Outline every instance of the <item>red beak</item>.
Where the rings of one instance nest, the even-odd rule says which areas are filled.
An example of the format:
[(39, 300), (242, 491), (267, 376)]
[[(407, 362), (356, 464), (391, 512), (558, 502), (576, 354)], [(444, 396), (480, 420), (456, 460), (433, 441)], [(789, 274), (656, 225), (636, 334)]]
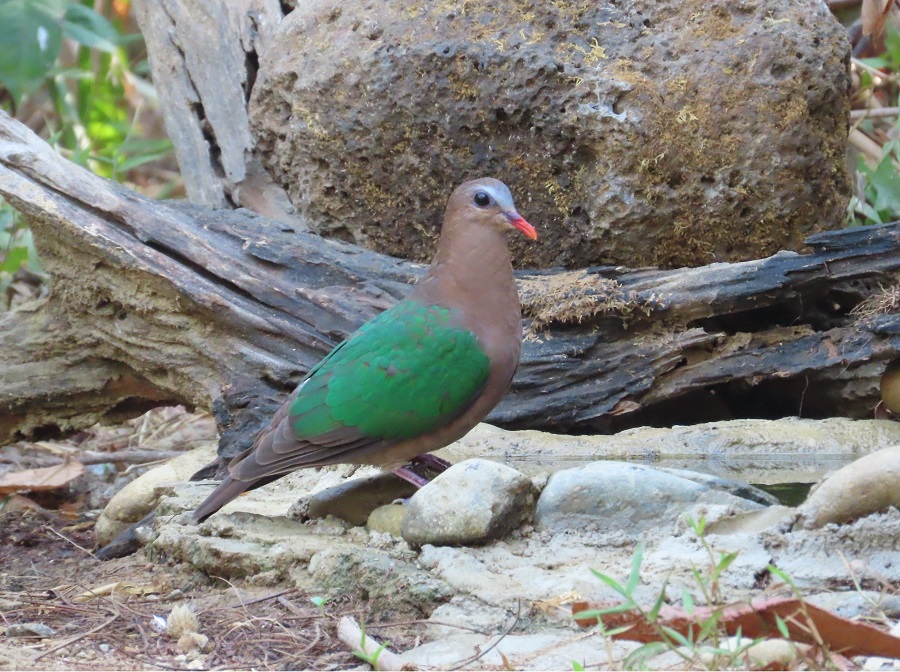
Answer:
[(537, 232), (534, 227), (527, 222), (523, 217), (516, 212), (505, 212), (504, 210), (503, 214), (507, 218), (511, 225), (523, 233), (527, 237), (532, 240), (537, 240), (538, 236)]

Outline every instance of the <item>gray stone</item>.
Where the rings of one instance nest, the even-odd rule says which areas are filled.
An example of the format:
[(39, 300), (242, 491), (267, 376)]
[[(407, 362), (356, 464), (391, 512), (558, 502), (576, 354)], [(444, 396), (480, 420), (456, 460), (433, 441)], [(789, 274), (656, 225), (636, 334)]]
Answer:
[(307, 568), (297, 567), (290, 572), (291, 581), (300, 589), (311, 593), (350, 596), (367, 601), (371, 605), (376, 605), (385, 621), (400, 616), (426, 617), (436, 606), (449, 600), (453, 593), (446, 583), (432, 574), (401, 558), (393, 557), (370, 548), (340, 545), (319, 552), (311, 559)]
[(402, 522), (406, 512), (406, 507), (399, 504), (388, 504), (377, 508), (370, 514), (366, 523), (366, 529), (371, 532), (387, 533), (397, 537), (401, 537)]
[(251, 127), (267, 170), (316, 231), (400, 256), (421, 260), (431, 257), (448, 190), (465, 179), (488, 174), (507, 181), (523, 214), (540, 228), (540, 246), (518, 238), (513, 249), (524, 266), (615, 264), (677, 266), (755, 258), (800, 245), (809, 233), (836, 225), (842, 219), (851, 186), (845, 160), (849, 80), (847, 34), (820, 0), (689, 1), (499, 3), (492, 0), (441, 2), (314, 0), (302, 3), (281, 22), (269, 27), (249, 110)]
[(729, 493), (737, 497), (741, 497), (765, 506), (777, 505), (780, 503), (777, 497), (761, 489), (740, 481), (684, 469), (657, 467), (658, 470), (683, 478), (690, 480), (707, 487)]
[(406, 651), (400, 655), (401, 661), (421, 669), (474, 669), (564, 670), (573, 669), (573, 661), (593, 670), (597, 661), (606, 662), (606, 651), (612, 651), (615, 660), (621, 661), (629, 652), (637, 648), (639, 644), (622, 640), (610, 641), (607, 646), (598, 632), (574, 632), (570, 629), (543, 627), (536, 633), (515, 635), (458, 633), (449, 635)]
[(411, 497), (416, 491), (416, 487), (391, 473), (387, 472), (376, 475), (349, 480), (338, 485), (315, 493), (310, 498), (306, 513), (309, 518), (324, 518), (330, 514), (356, 525), (362, 525), (366, 523), (369, 516), (376, 508), (389, 504), (395, 500)]
[(49, 638), (56, 634), (54, 629), (42, 623), (34, 622), (27, 622), (25, 623), (8, 625), (5, 630), (5, 636), (10, 637), (39, 638)]
[(478, 630), (485, 633), (502, 632), (516, 616), (516, 610), (493, 606), (479, 599), (465, 595), (458, 595), (445, 604), (441, 605), (435, 609), (428, 620), (427, 633), (429, 638), (436, 640), (440, 639), (467, 631)]
[(671, 526), (682, 512), (691, 510), (698, 504), (714, 504), (730, 506), (742, 510), (758, 509), (760, 505), (654, 468), (622, 462), (603, 461), (557, 472), (551, 476), (538, 501), (534, 519), (535, 529), (542, 530), (583, 529), (600, 530), (622, 530), (632, 533), (660, 526)]
[(516, 470), (501, 464), (485, 460), (473, 459), (454, 465), (416, 493), (409, 502), (402, 526), (402, 536), (409, 544), (420, 546), (426, 544), (440, 545), (477, 544), (499, 538), (530, 519), (534, 504), (534, 490), (531, 481)]

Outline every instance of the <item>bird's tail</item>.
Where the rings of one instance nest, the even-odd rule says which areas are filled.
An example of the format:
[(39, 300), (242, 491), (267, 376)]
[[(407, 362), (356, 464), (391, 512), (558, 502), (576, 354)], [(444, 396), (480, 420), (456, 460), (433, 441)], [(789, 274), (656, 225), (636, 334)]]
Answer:
[(195, 510), (192, 515), (194, 521), (198, 523), (202, 522), (232, 500), (250, 488), (254, 484), (234, 479), (230, 476), (226, 476), (225, 478), (201, 504)]

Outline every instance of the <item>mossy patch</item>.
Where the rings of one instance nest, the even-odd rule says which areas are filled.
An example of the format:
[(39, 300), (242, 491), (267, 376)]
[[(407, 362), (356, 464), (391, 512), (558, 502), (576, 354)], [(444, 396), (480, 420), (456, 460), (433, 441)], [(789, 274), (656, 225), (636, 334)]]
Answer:
[(654, 297), (649, 300), (634, 292), (626, 292), (618, 282), (583, 270), (524, 279), (518, 282), (519, 295), (524, 315), (531, 318), (530, 333), (535, 336), (552, 324), (574, 324), (598, 315), (616, 315), (627, 320), (639, 313), (649, 315), (654, 308), (662, 306), (662, 300)]

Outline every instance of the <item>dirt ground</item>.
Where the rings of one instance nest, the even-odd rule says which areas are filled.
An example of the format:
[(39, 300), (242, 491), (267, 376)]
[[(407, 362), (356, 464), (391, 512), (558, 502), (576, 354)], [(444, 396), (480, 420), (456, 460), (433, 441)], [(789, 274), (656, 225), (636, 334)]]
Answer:
[[(358, 667), (362, 662), (336, 638), (336, 625), (342, 615), (354, 615), (358, 621), (372, 624), (376, 619), (360, 604), (334, 596), (320, 608), (310, 598), (286, 585), (263, 585), (263, 579), (234, 582), (212, 579), (184, 564), (152, 563), (144, 553), (105, 563), (93, 557), (93, 521), (111, 496), (126, 483), (164, 459), (216, 436), (210, 417), (177, 409), (158, 409), (118, 427), (98, 427), (60, 441), (23, 442), (0, 447), (0, 476), (74, 459), (85, 462), (83, 473), (66, 485), (53, 490), (0, 494), (0, 670), (257, 669), (297, 669), (340, 670)], [(167, 618), (178, 605), (189, 605), (196, 615), (195, 636), (184, 637), (167, 632)]]
[[(356, 667), (360, 662), (334, 635), (337, 618), (348, 613), (364, 619), (358, 607), (348, 601), (334, 600), (319, 610), (307, 596), (283, 586), (266, 587), (209, 580), (184, 565), (167, 566), (132, 557), (101, 564), (89, 554), (92, 542), (89, 525), (74, 524), (43, 512), (28, 510), (0, 515), (0, 619), (8, 636), (0, 638), (0, 669), (34, 670), (175, 669), (292, 669), (342, 670)], [(201, 650), (165, 632), (165, 619), (177, 605), (192, 605), (199, 623), (198, 632), (209, 640)], [(9, 637), (13, 625), (38, 624), (52, 628), (52, 636)]]

